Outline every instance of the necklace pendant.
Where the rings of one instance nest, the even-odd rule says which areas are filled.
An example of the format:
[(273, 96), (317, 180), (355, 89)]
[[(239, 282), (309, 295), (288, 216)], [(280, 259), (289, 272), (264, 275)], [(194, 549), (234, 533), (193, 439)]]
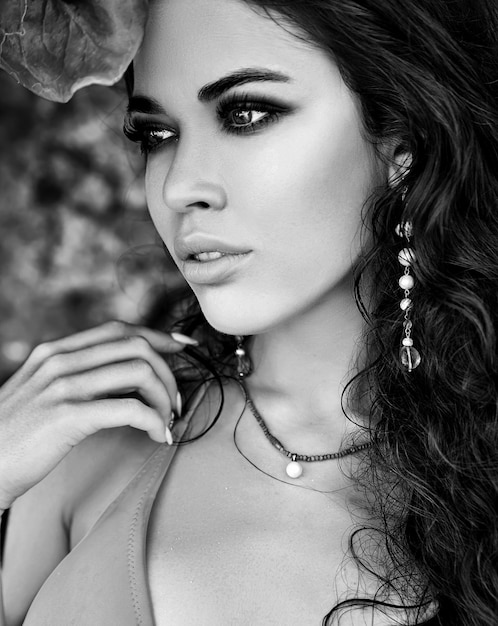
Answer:
[(303, 471), (303, 468), (301, 464), (295, 460), (292, 460), (286, 467), (286, 473), (289, 477), (294, 479), (298, 478), (302, 475)]

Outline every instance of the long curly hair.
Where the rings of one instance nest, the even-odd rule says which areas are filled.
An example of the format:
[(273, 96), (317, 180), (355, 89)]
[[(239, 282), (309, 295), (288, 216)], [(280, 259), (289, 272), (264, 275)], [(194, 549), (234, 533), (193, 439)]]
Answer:
[[(409, 594), (421, 609), (415, 621), (423, 622), (423, 608), (430, 599), (438, 603), (436, 623), (451, 626), (487, 626), (498, 623), (498, 376), (496, 328), (498, 324), (498, 14), (496, 0), (245, 0), (247, 4), (326, 52), (336, 62), (348, 87), (359, 97), (366, 134), (379, 149), (389, 143), (412, 157), (409, 167), (399, 185), (387, 185), (367, 206), (364, 223), (372, 242), (355, 271), (355, 300), (366, 322), (361, 372), (347, 386), (348, 405), (367, 417), (365, 428), (374, 444), (357, 479), (371, 494), (372, 511), (382, 523), (375, 530), (386, 557), (384, 564), (367, 563), (358, 551), (358, 531), (352, 535), (350, 546), (359, 563), (376, 572), (379, 579), (379, 596), (372, 600), (356, 598), (337, 604), (323, 620), (325, 626), (339, 618), (342, 610), (371, 603), (386, 606), (386, 588)], [(409, 373), (398, 363), (402, 324), (397, 283), (401, 271), (397, 259), (400, 244), (394, 226), (407, 219), (413, 223), (413, 247), (415, 252), (412, 320), (414, 335), (423, 360), (418, 368)], [(234, 341), (209, 328), (194, 299), (188, 299), (188, 307), (176, 306), (170, 320), (182, 331), (203, 336), (204, 354), (197, 353), (207, 366), (222, 374)]]

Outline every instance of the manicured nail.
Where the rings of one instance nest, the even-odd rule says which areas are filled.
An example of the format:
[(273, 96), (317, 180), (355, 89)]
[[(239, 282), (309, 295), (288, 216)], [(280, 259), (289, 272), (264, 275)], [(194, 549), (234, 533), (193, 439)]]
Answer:
[(181, 417), (182, 413), (182, 400), (181, 395), (179, 391), (177, 391), (176, 402), (176, 408), (178, 417)]
[(188, 345), (193, 345), (198, 346), (199, 344), (200, 343), (196, 340), (192, 338), (177, 332), (171, 332), (171, 337), (177, 342)]
[(165, 436), (166, 442), (169, 446), (173, 445), (173, 439), (172, 434), (168, 426), (166, 426), (165, 429)]

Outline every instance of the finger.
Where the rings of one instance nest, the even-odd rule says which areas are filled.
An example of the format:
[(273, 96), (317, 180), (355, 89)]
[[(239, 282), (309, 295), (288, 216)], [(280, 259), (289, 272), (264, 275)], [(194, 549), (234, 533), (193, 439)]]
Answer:
[[(83, 404), (76, 404), (71, 411), (72, 418), (78, 423), (77, 431), (85, 436), (90, 435), (102, 429), (130, 426), (148, 433), (151, 439), (163, 444), (166, 440), (164, 422), (160, 414), (153, 408), (136, 398), (114, 398), (112, 399), (101, 399)], [(73, 444), (79, 443), (81, 436), (77, 436)]]
[(153, 347), (159, 352), (177, 352), (183, 349), (186, 344), (185, 336), (175, 333), (176, 340), (169, 334), (156, 330), (119, 321), (111, 321), (100, 326), (59, 339), (41, 344), (34, 349), (29, 358), (31, 362), (38, 364), (55, 354), (72, 352), (126, 337), (140, 335), (146, 338)]
[(147, 361), (152, 367), (165, 386), (170, 397), (176, 401), (178, 390), (175, 378), (169, 367), (164, 360), (152, 347), (147, 339), (140, 335), (135, 335), (76, 351), (67, 353), (56, 354), (46, 360), (39, 368), (34, 379), (38, 378), (38, 384), (42, 389), (58, 378), (88, 371), (107, 365), (139, 359)]
[(141, 358), (105, 366), (81, 373), (59, 378), (54, 381), (44, 390), (43, 394), (45, 401), (55, 406), (62, 403), (87, 401), (128, 394), (134, 392), (138, 392), (146, 403), (160, 414), (165, 426), (169, 423), (173, 406), (176, 398), (170, 398), (167, 390), (149, 363)]

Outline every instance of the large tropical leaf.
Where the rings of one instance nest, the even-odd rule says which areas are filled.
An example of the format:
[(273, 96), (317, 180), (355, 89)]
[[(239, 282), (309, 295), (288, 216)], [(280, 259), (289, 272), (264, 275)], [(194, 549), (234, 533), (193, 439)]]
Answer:
[(148, 0), (0, 0), (0, 66), (24, 86), (46, 99), (65, 102), (71, 98), (75, 91), (89, 84), (113, 84), (119, 79), (135, 55), (142, 40), (146, 17)]

